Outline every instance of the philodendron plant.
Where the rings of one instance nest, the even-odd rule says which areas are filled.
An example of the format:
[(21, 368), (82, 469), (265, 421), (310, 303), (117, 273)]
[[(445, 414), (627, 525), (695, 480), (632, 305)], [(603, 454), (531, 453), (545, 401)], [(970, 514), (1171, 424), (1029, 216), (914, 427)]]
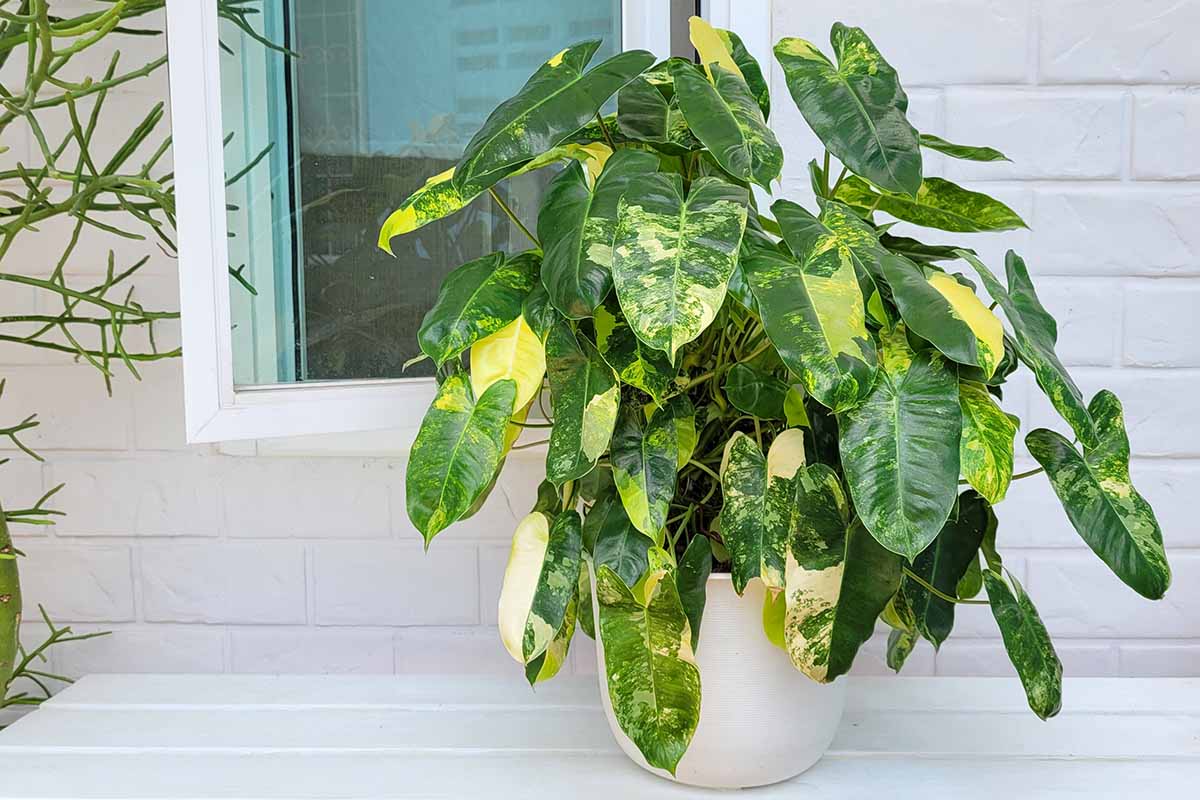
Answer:
[[(785, 38), (774, 49), (792, 98), (827, 150), (809, 165), (816, 206), (764, 199), (780, 178), (784, 152), (768, 125), (770, 100), (763, 72), (736, 35), (692, 20), (699, 63), (632, 50), (586, 68), (600, 42), (581, 42), (552, 57), (485, 121), (454, 170), (430, 179), (384, 224), (380, 244), (460, 209), (485, 191), (529, 234), (533, 250), (484, 256), (451, 272), (419, 332), (420, 349), (437, 365), (438, 392), (413, 445), (407, 472), (407, 512), (426, 541), (481, 507), (522, 428), (548, 429), (546, 475), (535, 506), (515, 530), (499, 606), (502, 643), (536, 683), (559, 671), (577, 626), (604, 643), (608, 689), (617, 720), (651, 765), (674, 772), (699, 719), (701, 678), (695, 661), (709, 571), (728, 571), (739, 594), (754, 578), (766, 585), (765, 632), (809, 678), (826, 683), (845, 673), (880, 619), (891, 627), (887, 660), (897, 671), (921, 637), (939, 647), (951, 631), (956, 603), (988, 603), (1034, 713), (1045, 719), (1060, 710), (1062, 666), (1030, 598), (1000, 559), (995, 511), (1013, 480), (1044, 472), (1084, 541), (1129, 587), (1148, 598), (1161, 598), (1170, 581), (1159, 524), (1131, 482), (1121, 403), (1107, 390), (1086, 401), (1055, 353), (1056, 323), (1041, 305), (1022, 257), (1009, 251), (1003, 281), (965, 245), (923, 242), (897, 232), (885, 217), (957, 234), (1022, 228), (1023, 219), (1000, 201), (923, 172), (922, 150), (974, 161), (1005, 160), (995, 149), (955, 144), (913, 128), (898, 75), (862, 30), (838, 24), (831, 31), (832, 60), (808, 40)], [(1015, 419), (997, 405), (1005, 382), (1023, 363), (1074, 435), (1038, 428), (1024, 438), (1040, 469), (1013, 476)], [(526, 227), (493, 189), (503, 179), (564, 161), (567, 165), (550, 181), (535, 224)], [(545, 423), (526, 418), (547, 385), (550, 404)], [(958, 265), (970, 266), (992, 302), (982, 299)]]

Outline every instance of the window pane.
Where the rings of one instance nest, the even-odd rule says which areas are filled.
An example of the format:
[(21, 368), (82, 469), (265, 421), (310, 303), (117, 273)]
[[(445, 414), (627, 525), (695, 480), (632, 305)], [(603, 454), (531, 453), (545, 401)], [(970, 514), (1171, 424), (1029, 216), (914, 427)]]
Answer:
[[(231, 276), (235, 382), (244, 385), (329, 380), (407, 377), (431, 374), (428, 362), (403, 371), (403, 363), (419, 354), (415, 334), (445, 274), (460, 264), (497, 249), (517, 251), (532, 245), (486, 195), (458, 214), (393, 241), (395, 260), (376, 248), (379, 225), (402, 200), (429, 177), (453, 166), (492, 108), (516, 91), (540, 64), (569, 43), (588, 38), (604, 38), (595, 62), (619, 51), (621, 0), (262, 0), (262, 13), (247, 16), (254, 35), (222, 20), (222, 97), (228, 201), (230, 265), (253, 290)], [(505, 182), (496, 189), (524, 220), (532, 222), (549, 175), (544, 171)], [(292, 56), (269, 48), (263, 41), (286, 45)]]

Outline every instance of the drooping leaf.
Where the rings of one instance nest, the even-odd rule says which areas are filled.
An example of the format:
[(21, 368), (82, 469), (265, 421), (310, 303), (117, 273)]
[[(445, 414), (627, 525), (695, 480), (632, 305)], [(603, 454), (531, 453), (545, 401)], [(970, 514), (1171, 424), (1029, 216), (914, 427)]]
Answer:
[(650, 395), (656, 404), (661, 405), (677, 371), (666, 354), (643, 343), (634, 333), (626, 321), (615, 296), (610, 295), (609, 299), (595, 311), (594, 323), (597, 347), (608, 364), (612, 367), (622, 382), (640, 389)]
[(959, 398), (962, 415), (962, 432), (960, 442), (960, 465), (962, 474), (969, 484), (993, 505), (1004, 499), (1013, 474), (1014, 440), (1019, 421), (999, 408), (988, 391), (980, 384), (960, 381)]
[(621, 408), (612, 442), (610, 454), (616, 486), (625, 510), (634, 526), (655, 541), (659, 541), (676, 485), (678, 448), (677, 433), (673, 416), (656, 412), (643, 427), (640, 409), (626, 403)]
[(711, 77), (711, 82), (688, 65), (676, 62), (671, 69), (676, 97), (688, 126), (724, 170), (737, 179), (756, 183), (769, 191), (771, 181), (779, 177), (783, 163), (783, 151), (764, 118), (756, 98), (736, 67), (732, 71), (718, 62), (704, 65)]
[(16, 552), (11, 537), (7, 518), (2, 507), (0, 507), (0, 695), (4, 694), (10, 682), (20, 651), (20, 632), (22, 616), (22, 596)]
[(670, 399), (663, 408), (663, 413), (668, 414), (673, 421), (676, 430), (677, 452), (677, 466), (680, 470), (691, 459), (698, 441), (696, 410), (694, 406), (686, 395), (680, 394)]
[(1008, 576), (1012, 589), (1001, 575), (990, 569), (983, 574), (989, 602), (1010, 658), (1024, 687), (1030, 707), (1043, 720), (1055, 716), (1061, 708), (1062, 684), (1062, 666), (1042, 621), (1028, 596), (1014, 577)]
[(781, 379), (743, 363), (737, 363), (730, 368), (726, 375), (723, 388), (727, 398), (732, 405), (739, 410), (762, 419), (783, 419), (785, 415), (785, 399), (791, 387)]
[(970, 562), (966, 571), (957, 586), (955, 596), (963, 600), (975, 598), (982, 590), (983, 582), (982, 569), (980, 565), (981, 556), (977, 554)]
[(591, 557), (585, 553), (581, 560), (577, 589), (577, 617), (579, 626), (589, 638), (596, 639), (594, 614), (595, 610), (592, 590), (591, 567)]
[(899, 673), (908, 657), (914, 649), (919, 640), (917, 633), (893, 628), (889, 633), (886, 651), (886, 663), (894, 672)]
[(436, 303), (426, 314), (418, 332), (418, 341), (423, 352), (439, 366), (468, 348), (477, 341), (499, 331), (521, 315), (522, 303), (536, 284), (540, 261), (535, 253), (523, 253), (505, 260), (504, 253), (497, 252), (464, 264), (453, 271), (443, 280)]
[(505, 327), (473, 344), (470, 352), (471, 384), (476, 395), (481, 395), (489, 387), (498, 381), (510, 380), (516, 383), (517, 391), (514, 401), (514, 411), (527, 405), (535, 398), (542, 386), (546, 368), (546, 356), (543, 343), (521, 315)]
[(859, 523), (851, 524), (847, 499), (837, 474), (821, 463), (801, 469), (795, 480), (796, 527), (787, 551), (785, 636), (788, 651), (794, 665), (812, 679), (827, 683), (848, 671), (861, 645), (873, 634), (876, 620), (900, 586), (901, 564), (899, 557), (881, 547)]
[(676, 573), (676, 582), (681, 604), (688, 619), (691, 632), (691, 646), (694, 651), (698, 648), (701, 624), (706, 600), (706, 586), (712, 567), (712, 551), (709, 539), (705, 536), (696, 536), (689, 544), (680, 560)]
[(883, 546), (912, 560), (937, 536), (953, 507), (957, 493), (961, 423), (956, 374), (938, 353), (914, 352), (907, 344), (904, 328), (900, 326), (884, 336), (882, 369), (873, 389), (862, 405), (838, 415), (840, 456), (856, 508), (867, 529)]
[(882, 270), (905, 324), (914, 332), (934, 345), (945, 355), (956, 362), (980, 367), (987, 379), (993, 375), (1004, 354), (1004, 333), (1002, 324), (972, 290), (947, 273), (935, 269), (922, 267), (901, 256), (888, 253), (881, 258)]
[(545, 651), (562, 627), (568, 608), (576, 593), (581, 557), (581, 520), (575, 511), (565, 511), (553, 518), (542, 512), (533, 512), (519, 524), (513, 538), (499, 602), (499, 628), (502, 641), (509, 654), (520, 663), (528, 664)]
[(926, 227), (953, 232), (982, 232), (1011, 230), (1028, 227), (1019, 215), (1005, 204), (985, 194), (968, 190), (943, 178), (931, 177), (925, 179), (914, 196), (884, 191), (877, 192), (865, 181), (855, 176), (848, 176), (836, 192), (836, 199), (858, 209), (883, 211), (899, 219)]
[(544, 250), (541, 272), (542, 280), (556, 309), (565, 316), (577, 319), (589, 317), (609, 293), (612, 287), (611, 266), (618, 202), (631, 178), (657, 170), (658, 158), (652, 153), (635, 150), (620, 150), (607, 160), (602, 171), (591, 185), (582, 166), (577, 163), (570, 165), (551, 182), (544, 197), (538, 219), (538, 235)]
[[(972, 563), (977, 561), (977, 556), (989, 519), (988, 504), (974, 491), (966, 491), (960, 497), (957, 517), (951, 516), (935, 540), (914, 560), (911, 571), (944, 594), (954, 597), (959, 583)], [(938, 649), (952, 631), (954, 619), (954, 604), (936, 596), (916, 582), (906, 577), (902, 585), (902, 593), (914, 617), (916, 629)]]
[(742, 433), (735, 433), (728, 442), (721, 469), (723, 504), (720, 516), (721, 534), (732, 559), (731, 571), (734, 589), (741, 595), (750, 579), (759, 577), (768, 588), (783, 589), (788, 539), (794, 526), (793, 479), (805, 460), (803, 431), (790, 429), (777, 436), (765, 457), (754, 440)]
[(955, 144), (935, 135), (922, 133), (919, 138), (921, 146), (934, 150), (958, 159), (982, 162), (1011, 161), (1001, 152), (991, 147), (973, 146)]
[(409, 518), (422, 534), (427, 547), (437, 533), (461, 518), (490, 484), (501, 461), (506, 427), (513, 410), (517, 387), (513, 380), (499, 380), (477, 398), (465, 373), (458, 373), (445, 379), (423, 420), (411, 450), (406, 473), (406, 502)]
[(600, 637), (603, 648), (608, 691), (617, 723), (651, 765), (674, 773), (693, 736), (700, 715), (700, 677), (691, 645), (690, 626), (672, 576), (664, 568), (644, 583), (645, 594), (639, 597), (608, 566), (598, 566), (596, 596), (599, 605)]
[(1081, 442), (1088, 447), (1095, 447), (1098, 441), (1095, 425), (1084, 403), (1082, 394), (1056, 355), (1057, 324), (1041, 304), (1023, 260), (1011, 250), (1006, 255), (1007, 288), (1003, 286), (987, 266), (975, 256), (965, 251), (959, 254), (973, 266), (981, 278), (988, 292), (1004, 312), (1015, 333), (1018, 356), (1033, 372), (1038, 383), (1060, 415), (1069, 423)]
[(600, 498), (588, 513), (584, 526), (584, 539), (596, 567), (603, 565), (611, 569), (629, 586), (635, 585), (646, 572), (648, 564), (648, 552), (656, 544), (653, 540), (635, 528), (629, 519), (618, 496), (613, 492)]
[(615, 374), (587, 338), (578, 338), (566, 322), (559, 322), (552, 328), (546, 343), (546, 353), (554, 419), (546, 460), (546, 476), (557, 485), (579, 478), (591, 471), (609, 444), (615, 423), (620, 396)]
[(1034, 430), (1025, 438), (1029, 451), (1044, 469), (1070, 520), (1083, 539), (1120, 579), (1140, 594), (1151, 599), (1160, 599), (1169, 587), (1171, 574), (1164, 550), (1160, 526), (1151, 507), (1132, 485), (1129, 469), (1129, 446), (1120, 402), (1114, 394), (1106, 390), (1098, 393), (1091, 402), (1088, 410), (1095, 423), (1098, 438), (1095, 447), (1085, 447), (1082, 456), (1061, 434), (1045, 429)]
[[(532, 687), (549, 680), (557, 675), (567, 658), (578, 620), (582, 623), (581, 606), (577, 595), (572, 597), (567, 607), (562, 624), (546, 649), (526, 666), (526, 677)], [(590, 586), (586, 610), (590, 612)]]
[(787, 652), (787, 647), (785, 637), (786, 609), (786, 591), (767, 589), (764, 593), (764, 602), (762, 615), (763, 629), (768, 640), (774, 645)]
[(801, 207), (787, 201), (778, 201), (772, 208), (796, 259), (778, 251), (756, 250), (744, 264), (769, 339), (790, 371), (800, 377), (807, 391), (821, 403), (838, 411), (855, 406), (869, 393), (876, 369), (876, 351), (866, 329), (864, 303), (849, 248), (840, 247), (838, 238)]
[(600, 45), (600, 40), (590, 40), (573, 45), (545, 62), (515, 95), (498, 106), (467, 145), (452, 177), (453, 187), (463, 194), (485, 190), (522, 167), (526, 162), (564, 142), (591, 120), (609, 98), (654, 62), (654, 55), (641, 49), (621, 53), (584, 72), (585, 68)]
[(677, 348), (695, 339), (712, 321), (723, 302), (746, 224), (748, 193), (744, 188), (709, 177), (694, 181), (685, 199), (682, 176), (656, 173), (631, 180), (620, 202), (612, 271), (621, 309), (631, 328), (642, 342), (669, 355), (673, 363)]
[(831, 42), (838, 63), (837, 67), (810, 42), (796, 38), (783, 38), (774, 48), (790, 92), (803, 116), (830, 152), (855, 173), (888, 190), (915, 195), (922, 183), (922, 161), (917, 132), (906, 118), (908, 100), (895, 71), (862, 30), (836, 23), (831, 32)]

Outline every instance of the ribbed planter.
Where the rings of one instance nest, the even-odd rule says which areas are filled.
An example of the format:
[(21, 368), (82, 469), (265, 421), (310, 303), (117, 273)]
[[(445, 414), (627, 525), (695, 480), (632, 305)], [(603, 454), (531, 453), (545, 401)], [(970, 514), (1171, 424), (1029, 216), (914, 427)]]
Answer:
[[(702, 690), (701, 712), (696, 732), (673, 781), (706, 788), (742, 788), (773, 784), (798, 775), (819, 761), (834, 737), (844, 710), (846, 684), (842, 678), (829, 685), (815, 683), (793, 668), (787, 655), (768, 641), (761, 625), (765, 589), (758, 580), (751, 581), (741, 598), (734, 591), (729, 574), (714, 574), (708, 580), (706, 602), (697, 657)], [(613, 713), (607, 689), (603, 643), (596, 641), (602, 700), (612, 733), (625, 753), (638, 765), (659, 776), (672, 779), (670, 773), (649, 766), (632, 741), (621, 731)]]

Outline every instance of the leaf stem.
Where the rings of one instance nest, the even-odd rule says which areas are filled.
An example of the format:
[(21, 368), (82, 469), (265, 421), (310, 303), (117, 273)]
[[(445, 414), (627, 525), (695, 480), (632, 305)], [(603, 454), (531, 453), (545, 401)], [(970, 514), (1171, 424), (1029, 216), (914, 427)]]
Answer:
[(604, 138), (609, 148), (615, 152), (617, 148), (605, 122), (599, 111), (597, 111), (595, 115)]
[(494, 187), (490, 187), (488, 191), (492, 198), (501, 208), (509, 218), (537, 248), (541, 249), (541, 243), (537, 238), (522, 222), (508, 205), (500, 196), (496, 191)]
[(977, 600), (963, 599), (952, 597), (942, 592), (911, 571), (906, 567), (902, 567), (904, 575), (922, 587), (935, 596), (945, 601), (956, 604), (989, 605), (988, 601), (984, 600)]

